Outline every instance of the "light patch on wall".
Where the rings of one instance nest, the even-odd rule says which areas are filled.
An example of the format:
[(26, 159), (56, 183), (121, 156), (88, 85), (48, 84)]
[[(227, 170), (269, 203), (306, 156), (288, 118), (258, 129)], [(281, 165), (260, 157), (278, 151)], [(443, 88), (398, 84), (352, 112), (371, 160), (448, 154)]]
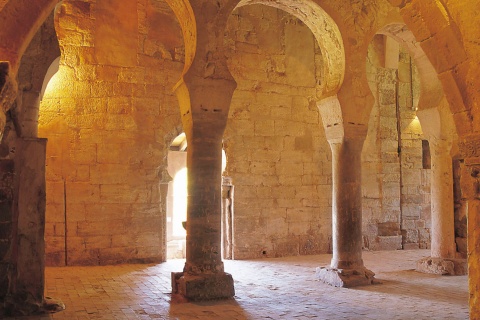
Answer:
[(60, 82), (61, 82), (60, 76), (59, 76), (57, 72), (50, 80), (47, 85), (45, 89), (44, 95), (48, 96), (46, 97), (54, 95), (54, 92), (58, 91), (58, 90), (61, 86)]
[(408, 131), (415, 134), (422, 135), (423, 133), (420, 122), (417, 116), (415, 116), (415, 117), (410, 123), (407, 129), (407, 131)]
[(177, 173), (174, 178), (173, 185), (174, 192), (173, 199), (173, 211), (172, 232), (173, 236), (186, 236), (186, 230), (182, 227), (182, 222), (186, 221), (187, 215), (187, 187), (188, 179), (187, 170), (188, 169), (184, 168)]
[[(73, 93), (75, 92), (74, 83), (75, 76), (74, 71), (70, 68), (66, 66), (62, 65), (57, 72), (53, 74), (44, 88), (44, 91), (42, 99), (57, 98), (71, 98)], [(42, 108), (44, 107), (42, 103)]]

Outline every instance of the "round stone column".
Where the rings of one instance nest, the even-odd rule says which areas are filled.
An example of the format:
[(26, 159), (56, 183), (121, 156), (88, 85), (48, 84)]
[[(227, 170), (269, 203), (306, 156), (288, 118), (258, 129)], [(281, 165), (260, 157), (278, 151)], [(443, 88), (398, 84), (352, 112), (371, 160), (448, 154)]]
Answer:
[(231, 100), (236, 84), (232, 79), (206, 79), (198, 76), (193, 72), (198, 68), (193, 68), (192, 74), (186, 74), (176, 89), (182, 115), (182, 121), (188, 144), (187, 151), (188, 189), (186, 232), (186, 261), (183, 272), (172, 273), (172, 293), (178, 293), (191, 300), (208, 300), (230, 298), (235, 295), (233, 279), (231, 275), (224, 272), (221, 250), (221, 215), (222, 187), (222, 140), (228, 116), (228, 112)]
[(333, 255), (331, 263), (331, 268), (341, 269), (348, 268), (363, 267), (362, 252), (362, 218), (361, 185), (361, 150), (363, 145), (363, 141), (345, 141), (341, 143), (330, 143), (332, 154), (332, 181), (333, 205), (332, 227)]
[(467, 273), (467, 263), (466, 259), (456, 259), (456, 250), (454, 224), (454, 209), (453, 178), (452, 159), (450, 152), (452, 144), (450, 140), (437, 139), (432, 137), (429, 142), (431, 154), (431, 252), (431, 256), (421, 259), (417, 263), (417, 270), (421, 272), (436, 274), (451, 275), (463, 275)]
[(431, 170), (431, 219), (432, 223), (431, 232), (431, 256), (435, 258), (455, 258), (456, 247), (455, 246), (454, 219), (453, 177), (452, 160), (450, 154), (451, 144), (444, 140), (437, 140), (430, 144), (431, 153), (432, 157), (431, 161), (432, 165)]
[(372, 284), (374, 280), (374, 273), (364, 267), (362, 256), (362, 203), (361, 180), (361, 153), (364, 141), (363, 137), (358, 139), (329, 140), (332, 152), (332, 174), (333, 186), (332, 227), (333, 255), (330, 267), (317, 269), (317, 275), (319, 279), (331, 285), (339, 287), (349, 287)]

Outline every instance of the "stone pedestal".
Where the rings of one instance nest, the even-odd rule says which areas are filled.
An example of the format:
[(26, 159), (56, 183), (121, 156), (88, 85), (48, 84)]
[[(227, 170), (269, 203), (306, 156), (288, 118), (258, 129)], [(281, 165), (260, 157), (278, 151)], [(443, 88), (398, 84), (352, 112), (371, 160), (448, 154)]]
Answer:
[(329, 267), (325, 267), (323, 268), (317, 268), (316, 273), (317, 278), (322, 281), (330, 285), (337, 287), (343, 287), (347, 288), (351, 287), (367, 285), (378, 283), (374, 277), (375, 274), (371, 271), (365, 268), (347, 269), (337, 269)]
[(235, 295), (233, 279), (231, 275), (227, 273), (204, 274), (194, 275), (182, 272), (178, 273), (172, 273), (172, 293), (176, 294), (180, 294), (190, 300), (194, 301), (224, 299), (230, 298)]
[(445, 275), (468, 275), (467, 259), (455, 259), (427, 257), (417, 261), (417, 265), (416, 270), (421, 272), (434, 274)]

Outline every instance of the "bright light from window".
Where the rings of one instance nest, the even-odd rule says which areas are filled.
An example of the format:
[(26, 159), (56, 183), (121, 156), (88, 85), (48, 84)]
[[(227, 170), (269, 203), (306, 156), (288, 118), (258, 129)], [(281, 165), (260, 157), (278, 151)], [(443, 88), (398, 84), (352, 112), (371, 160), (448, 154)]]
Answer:
[(61, 81), (58, 72), (54, 74), (48, 83), (45, 89), (45, 95), (48, 96), (52, 94), (53, 92), (58, 91), (58, 90), (60, 87), (60, 83)]
[(186, 221), (187, 215), (187, 182), (188, 184), (187, 175), (187, 169), (185, 168), (177, 172), (174, 178), (173, 185), (173, 211), (172, 232), (173, 236), (186, 236), (186, 230), (182, 227), (182, 222)]

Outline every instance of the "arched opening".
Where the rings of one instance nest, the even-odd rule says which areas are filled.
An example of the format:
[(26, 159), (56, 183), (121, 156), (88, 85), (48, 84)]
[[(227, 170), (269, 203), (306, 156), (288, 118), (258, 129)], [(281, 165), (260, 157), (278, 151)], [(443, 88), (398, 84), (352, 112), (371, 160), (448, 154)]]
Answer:
[[(377, 130), (381, 140), (380, 164), (376, 164), (371, 152), (364, 150), (364, 157), (374, 161), (364, 164), (364, 169), (369, 165), (384, 169), (394, 165), (387, 162), (398, 162), (398, 169), (378, 172), (376, 178), (370, 175), (370, 186), (376, 184), (381, 187), (374, 191), (379, 193), (384, 213), (379, 216), (393, 221), (377, 223), (377, 226), (367, 226), (367, 230), (374, 233), (374, 245), (383, 241), (385, 245), (405, 249), (430, 248), (430, 256), (417, 262), (417, 270), (429, 273), (460, 275), (466, 273), (466, 260), (458, 259), (467, 257), (461, 232), (466, 228), (464, 219), (462, 219), (459, 201), (454, 198), (455, 180), (452, 156), (457, 137), (454, 123), (447, 104), (435, 70), (410, 32), (404, 25), (392, 24), (383, 28), (379, 34), (375, 36), (369, 49), (369, 58), (366, 65), (370, 72), (370, 85), (376, 99), (376, 108), (372, 113), (370, 130)], [(394, 121), (388, 121), (388, 113), (394, 103), (396, 112), (390, 114), (391, 119), (395, 114), (397, 133), (397, 158), (393, 156), (394, 143), (387, 143), (395, 136), (390, 134)], [(364, 211), (374, 216), (373, 209), (364, 207)], [(368, 194), (368, 184), (364, 184), (364, 196)], [(383, 203), (393, 208), (384, 211)], [(409, 62), (406, 69), (402, 64), (402, 60)], [(377, 123), (372, 124), (372, 119), (376, 119)], [(394, 208), (398, 202), (398, 212)]]
[[(329, 67), (322, 47), (329, 43), (311, 31), (311, 25), (299, 18), (309, 10), (308, 5), (300, 10), (298, 16), (291, 14), (296, 11), (278, 2), (244, 1), (237, 7), (228, 20), (225, 42), (227, 50), (228, 67), (238, 85), (233, 97), (224, 142), (228, 158), (227, 173), (235, 186), (234, 255), (238, 259), (265, 257), (293, 256), (303, 254), (325, 253), (331, 250), (331, 163), (330, 150), (321, 125), (316, 101), (335, 81), (329, 82)], [(335, 29), (322, 19), (321, 26), (327, 29)], [(343, 72), (340, 66), (335, 72)]]
[(422, 157), (426, 139), (416, 114), (420, 95), (420, 81), (415, 64), (407, 49), (403, 47), (394, 39), (388, 36), (380, 34), (374, 37), (369, 47), (367, 62), (367, 72), (370, 88), (375, 98), (375, 103), (370, 116), (369, 129), (362, 153), (363, 212), (364, 248), (371, 250), (388, 250), (430, 248), (430, 229), (431, 225), (430, 208), (430, 170), (422, 165)]
[[(56, 27), (62, 52), (59, 71), (50, 83), (41, 105), (39, 124), (40, 134), (48, 139), (47, 156), (47, 191), (46, 256), (49, 265), (99, 265), (132, 262), (157, 262), (166, 260), (165, 232), (166, 220), (164, 193), (159, 178), (164, 172), (169, 145), (165, 141), (170, 129), (180, 123), (178, 103), (171, 89), (180, 76), (184, 65), (184, 48), (181, 28), (173, 12), (165, 1), (149, 0), (139, 7), (136, 1), (126, 4), (100, 3), (96, 5), (81, 1), (62, 3), (56, 16)], [(65, 21), (73, 22), (67, 27)]]

